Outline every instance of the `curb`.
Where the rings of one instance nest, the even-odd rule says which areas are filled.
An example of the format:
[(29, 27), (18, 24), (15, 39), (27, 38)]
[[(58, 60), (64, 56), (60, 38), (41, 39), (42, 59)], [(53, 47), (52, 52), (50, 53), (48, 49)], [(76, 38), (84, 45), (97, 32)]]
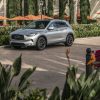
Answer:
[(74, 42), (74, 44), (87, 45), (100, 46), (100, 37), (89, 37), (87, 38), (76, 38)]
[(2, 45), (4, 46), (0, 46), (0, 48), (9, 47), (11, 45)]
[(78, 43), (74, 43), (74, 45), (78, 45), (89, 46), (100, 46), (100, 45), (88, 44), (84, 44)]

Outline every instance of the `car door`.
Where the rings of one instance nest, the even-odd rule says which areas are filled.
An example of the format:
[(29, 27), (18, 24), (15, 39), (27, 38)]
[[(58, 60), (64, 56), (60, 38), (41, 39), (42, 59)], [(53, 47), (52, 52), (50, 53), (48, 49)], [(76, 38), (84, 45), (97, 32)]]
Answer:
[(57, 21), (59, 22), (56, 22), (58, 34), (56, 35), (58, 35), (57, 40), (57, 41), (61, 42), (60, 41), (62, 42), (66, 40), (65, 39), (67, 35), (67, 27), (68, 27), (66, 23), (62, 21)]
[(58, 29), (60, 33), (60, 37), (59, 40), (63, 42), (64, 41), (66, 40), (66, 37), (68, 33), (67, 30), (68, 30), (68, 26), (65, 21), (59, 21), (58, 24)]
[[(61, 35), (62, 31), (61, 28), (59, 26), (59, 22), (55, 21), (56, 22), (52, 22), (49, 26), (48, 28), (47, 35), (48, 43), (53, 43), (60, 42), (61, 41), (62, 33)], [(52, 27), (52, 29), (49, 29), (49, 27)]]

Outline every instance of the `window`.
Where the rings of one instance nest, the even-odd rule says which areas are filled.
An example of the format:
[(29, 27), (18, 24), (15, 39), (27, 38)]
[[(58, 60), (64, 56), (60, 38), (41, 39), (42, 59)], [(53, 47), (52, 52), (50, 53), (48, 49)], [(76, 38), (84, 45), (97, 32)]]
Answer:
[(60, 28), (64, 27), (68, 27), (68, 26), (65, 22), (57, 21), (52, 23), (51, 23), (49, 27)]
[(56, 23), (56, 28), (67, 27), (69, 26), (64, 22), (56, 22), (55, 25)]
[(45, 29), (48, 24), (50, 21), (33, 21), (33, 22), (26, 26), (25, 28), (28, 29)]

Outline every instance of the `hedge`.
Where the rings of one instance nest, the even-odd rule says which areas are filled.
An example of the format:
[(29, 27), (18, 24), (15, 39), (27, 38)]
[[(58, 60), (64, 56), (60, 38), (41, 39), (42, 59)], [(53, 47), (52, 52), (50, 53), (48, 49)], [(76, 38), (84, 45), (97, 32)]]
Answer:
[(15, 26), (7, 26), (5, 27), (1, 26), (0, 29), (0, 46), (3, 45), (8, 45), (9, 43), (9, 34), (13, 31), (14, 31), (19, 28), (21, 27)]
[(76, 25), (72, 25), (73, 28), (75, 33), (76, 38), (90, 37), (99, 36), (100, 36), (100, 24), (78, 24)]
[[(100, 36), (100, 24), (78, 24), (76, 25), (72, 25), (72, 27), (75, 33), (75, 37), (78, 38), (89, 37)], [(9, 43), (9, 34), (13, 31), (21, 27), (15, 26), (7, 26), (5, 27), (0, 27), (0, 45), (10, 44)]]

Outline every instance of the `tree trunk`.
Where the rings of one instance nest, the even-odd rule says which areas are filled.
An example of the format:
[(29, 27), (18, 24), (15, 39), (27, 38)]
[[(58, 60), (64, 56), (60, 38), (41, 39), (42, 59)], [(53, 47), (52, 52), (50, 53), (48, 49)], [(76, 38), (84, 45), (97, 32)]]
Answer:
[(34, 11), (34, 15), (38, 15), (38, 0), (34, 0), (33, 11)]
[(29, 4), (28, 6), (28, 0), (24, 0), (24, 16), (28, 15), (28, 10), (29, 6), (28, 8)]
[(9, 11), (10, 7), (9, 8), (10, 4), (10, 0), (7, 0), (7, 17), (10, 17), (10, 15)]
[(59, 0), (59, 17), (61, 18), (65, 17), (63, 16), (64, 14), (64, 10), (65, 12), (66, 3), (69, 1), (67, 0)]
[(69, 13), (70, 17), (70, 23), (72, 23), (73, 25), (74, 21), (74, 0), (69, 0), (69, 4), (70, 14)]
[(88, 24), (89, 22), (87, 18), (87, 16), (90, 16), (90, 5), (89, 0), (80, 0), (80, 9), (81, 21), (82, 24)]
[(52, 16), (53, 14), (53, 0), (48, 0), (48, 9), (47, 13), (48, 11), (48, 16)]

